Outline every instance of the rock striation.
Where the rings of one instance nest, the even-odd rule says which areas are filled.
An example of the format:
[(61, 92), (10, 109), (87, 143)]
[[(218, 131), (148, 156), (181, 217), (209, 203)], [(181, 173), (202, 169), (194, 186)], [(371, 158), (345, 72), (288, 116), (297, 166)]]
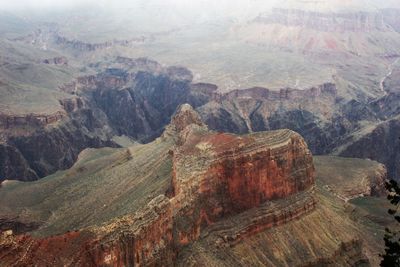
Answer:
[(314, 30), (326, 32), (360, 32), (383, 31), (388, 31), (391, 29), (384, 23), (383, 14), (377, 11), (346, 12), (342, 12), (334, 10), (321, 11), (317, 11), (294, 9), (275, 8), (269, 13), (261, 15), (255, 19), (255, 22), (267, 24), (279, 24), (287, 26), (293, 26), (309, 28)]
[(186, 101), (202, 104), (205, 100), (198, 100), (191, 96), (190, 85), (192, 77), (191, 72), (181, 67), (172, 67), (164, 68), (156, 62), (145, 58), (133, 59), (119, 57), (115, 59), (115, 64), (122, 64), (125, 68), (106, 67), (97, 75), (80, 77), (75, 81), (64, 85), (59, 88), (71, 96), (59, 100), (60, 106), (60, 111), (53, 114), (34, 114), (18, 115), (0, 114), (0, 146), (4, 146), (3, 151), (14, 151), (9, 155), (19, 160), (10, 161), (6, 156), (0, 157), (0, 166), (4, 166), (0, 172), (0, 179), (31, 180), (38, 179), (53, 173), (58, 170), (71, 167), (76, 160), (79, 153), (88, 147), (118, 146), (111, 140), (114, 135), (126, 135), (141, 142), (147, 142), (153, 140), (160, 135), (178, 106)]
[[(164, 67), (155, 61), (144, 58), (134, 59), (118, 57), (113, 61), (92, 66), (99, 69), (98, 74), (79, 77), (75, 81), (60, 86), (60, 90), (70, 95), (59, 100), (61, 110), (53, 114), (0, 115), (0, 140), (6, 145), (13, 148), (19, 159), (15, 164), (3, 157), (2, 165), (7, 172), (0, 173), (0, 179), (32, 180), (46, 176), (57, 170), (71, 167), (81, 150), (88, 147), (117, 146), (112, 140), (113, 136), (125, 135), (139, 142), (147, 143), (160, 136), (176, 110), (182, 103), (190, 103), (199, 113), (202, 121), (212, 130), (240, 134), (281, 129), (289, 129), (299, 133), (305, 140), (313, 154), (325, 154), (334, 153), (346, 156), (368, 157), (386, 164), (391, 177), (398, 178), (398, 167), (395, 162), (398, 153), (390, 148), (397, 146), (395, 140), (389, 132), (396, 128), (397, 117), (400, 112), (398, 93), (394, 92), (396, 82), (385, 79), (383, 85), (388, 94), (369, 102), (353, 100), (347, 102), (342, 97), (335, 83), (326, 83), (303, 90), (286, 88), (276, 91), (266, 88), (258, 87), (221, 93), (215, 85), (204, 83), (192, 83), (193, 73), (182, 67)], [(385, 142), (377, 149), (369, 149), (369, 145), (350, 145), (361, 141), (370, 142), (371, 138), (370, 134), (361, 139), (366, 133), (363, 128), (367, 129), (371, 125), (377, 125), (376, 138)], [(60, 155), (48, 153), (46, 145), (34, 148), (41, 150), (33, 153), (28, 146), (38, 139), (45, 139), (59, 147)], [(385, 145), (393, 142), (394, 146)]]
[[(179, 243), (185, 244), (199, 237), (202, 227), (212, 224), (224, 216), (236, 214), (261, 205), (267, 201), (284, 198), (311, 188), (314, 183), (312, 157), (303, 139), (297, 134), (289, 130), (256, 134), (239, 137), (234, 135), (221, 133), (206, 133), (204, 127), (190, 126), (184, 129), (185, 143), (174, 151), (174, 159), (172, 187), (172, 202), (179, 207), (183, 207), (182, 211), (178, 212), (177, 228), (182, 230), (179, 234)], [(188, 216), (194, 224), (187, 224)]]
[(211, 227), (224, 219), (234, 216), (238, 224), (227, 227), (232, 229), (231, 233), (225, 235), (226, 242), (238, 242), (242, 239), (278, 225), (287, 223), (313, 211), (317, 205), (314, 195), (314, 169), (311, 154), (301, 136), (291, 130), (284, 130), (239, 136), (209, 131), (198, 115), (190, 105), (182, 105), (175, 114), (162, 136), (153, 143), (171, 143), (172, 165), (172, 178), (165, 196), (158, 196), (134, 214), (111, 221), (99, 227), (95, 226), (53, 237), (35, 238), (28, 235), (14, 235), (4, 231), (0, 241), (0, 257), (4, 265), (19, 257), (21, 264), (43, 264), (50, 261), (56, 266), (64, 265), (83, 266), (149, 266), (172, 265), (176, 262), (181, 250), (199, 239)]
[(67, 116), (65, 112), (59, 111), (52, 114), (31, 114), (23, 115), (17, 116), (19, 115), (14, 115), (0, 114), (0, 129), (16, 129), (19, 127), (41, 127), (45, 126), (49, 124), (53, 124), (61, 120)]

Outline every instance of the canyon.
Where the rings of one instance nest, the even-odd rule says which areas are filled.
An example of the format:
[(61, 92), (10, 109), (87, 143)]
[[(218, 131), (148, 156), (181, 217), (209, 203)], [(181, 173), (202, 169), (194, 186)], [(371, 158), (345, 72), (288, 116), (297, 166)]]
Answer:
[[(15, 218), (2, 226), (2, 235), (0, 239), (0, 265), (7, 266), (12, 263), (19, 265), (120, 266), (193, 265), (208, 262), (214, 266), (281, 264), (307, 264), (312, 266), (333, 261), (348, 266), (363, 264), (367, 266), (371, 260), (364, 254), (362, 235), (364, 228), (355, 228), (343, 207), (333, 212), (330, 206), (339, 200), (335, 195), (323, 192), (315, 185), (315, 171), (311, 153), (301, 136), (291, 130), (282, 130), (237, 136), (232, 134), (213, 132), (202, 122), (199, 114), (188, 104), (180, 106), (162, 135), (153, 142), (128, 148), (109, 148), (85, 150), (71, 169), (31, 183), (7, 181), (0, 190), (0, 200), (5, 204), (0, 207), (1, 217)], [(302, 247), (302, 257), (296, 260), (296, 251), (289, 250), (278, 256), (271, 250), (284, 246), (290, 239), (292, 248)], [(259, 256), (249, 258), (245, 256), (250, 246), (255, 248)], [(292, 232), (292, 238), (284, 239), (280, 232)], [(303, 246), (303, 234), (308, 236), (309, 246)], [(95, 196), (101, 192), (109, 192), (99, 201)], [(88, 211), (85, 206), (94, 211), (89, 217), (82, 215)], [(42, 192), (39, 198), (34, 198), (36, 189)], [(91, 184), (90, 193), (84, 193), (88, 189), (84, 184)], [(43, 212), (52, 205), (51, 214)], [(59, 197), (73, 202), (57, 201)], [(74, 205), (78, 209), (68, 209), (68, 205)], [(380, 179), (373, 175), (367, 180)], [(35, 225), (24, 229), (21, 225)], [(274, 242), (262, 246), (260, 242)], [(26, 209), (25, 203), (30, 203), (30, 209)], [(311, 230), (320, 232), (312, 234), (308, 235)], [(317, 223), (319, 227), (308, 227)], [(148, 155), (154, 155), (149, 161)]]
[(0, 13), (0, 266), (378, 266), (386, 227), (397, 229), (396, 222), (385, 212), (391, 207), (386, 198), (385, 182), (389, 179), (400, 180), (400, 75), (400, 30), (398, 20), (400, 6), (371, 0), (317, 1), (276, 1), (272, 8), (270, 1), (245, 1), (247, 9), (233, 1), (224, 0), (206, 6), (202, 1), (185, 5), (156, 0), (152, 1), (132, 1), (133, 8), (121, 8), (116, 4), (98, 4), (52, 12), (15, 10)]
[[(7, 179), (32, 180), (51, 174), (57, 170), (71, 167), (80, 152), (87, 147), (120, 146), (113, 140), (114, 136), (127, 136), (139, 142), (145, 143), (155, 139), (161, 134), (175, 110), (180, 104), (189, 103), (198, 111), (202, 119), (211, 130), (241, 134), (286, 128), (296, 131), (303, 136), (314, 154), (333, 154), (351, 157), (369, 158), (386, 164), (389, 170), (390, 177), (398, 177), (396, 126), (400, 109), (397, 101), (398, 93), (392, 92), (367, 103), (355, 100), (348, 101), (343, 98), (334, 83), (327, 83), (304, 90), (287, 88), (276, 91), (260, 87), (232, 91), (227, 93), (220, 93), (216, 85), (204, 83), (193, 83), (193, 75), (188, 69), (181, 67), (164, 67), (154, 61), (145, 58), (133, 59), (119, 57), (105, 65), (98, 75), (84, 76), (60, 87), (68, 96), (59, 101), (59, 110), (55, 114), (18, 116), (2, 115), (1, 120), (2, 150), (10, 152), (0, 158), (2, 180)], [(376, 149), (369, 148), (365, 142), (378, 147)], [(10, 161), (10, 156), (18, 160)]]
[[(122, 37), (117, 30), (91, 40), (92, 33), (84, 32), (98, 23), (93, 13), (71, 18), (69, 13), (53, 22), (37, 24), (36, 30), (16, 32), (16, 36), (3, 38), (0, 45), (2, 51), (0, 77), (0, 180), (35, 180), (72, 166), (82, 150), (88, 147), (121, 146), (115, 140), (124, 135), (140, 144), (150, 142), (160, 135), (178, 106), (188, 102), (199, 112), (202, 119), (211, 130), (241, 134), (286, 128), (296, 131), (304, 137), (314, 155), (330, 154), (349, 157), (369, 158), (386, 164), (391, 178), (399, 179), (396, 127), (399, 113), (398, 49), (400, 42), (396, 20), (397, 8), (377, 8), (369, 2), (362, 5), (355, 0), (344, 3), (287, 1), (266, 12), (259, 11), (244, 22), (223, 24), (216, 27), (206, 24), (172, 26), (167, 30), (145, 32), (135, 31), (137, 24)], [(212, 53), (202, 54), (204, 46), (199, 47), (191, 41), (193, 29), (211, 34), (205, 39), (215, 44)], [(70, 27), (78, 22), (87, 27), (78, 27), (72, 36)], [(103, 25), (106, 29), (119, 25), (112, 18), (109, 25)], [(138, 12), (153, 12), (157, 9), (141, 7)], [(17, 24), (19, 20), (9, 14), (7, 18)], [(209, 55), (220, 54), (218, 61)], [(180, 51), (183, 56), (173, 55), (174, 51)], [(376, 149), (368, 146), (380, 142)], [(220, 64), (233, 61), (229, 67)], [(142, 56), (158, 58), (159, 62)], [(176, 58), (188, 58), (182, 62)]]

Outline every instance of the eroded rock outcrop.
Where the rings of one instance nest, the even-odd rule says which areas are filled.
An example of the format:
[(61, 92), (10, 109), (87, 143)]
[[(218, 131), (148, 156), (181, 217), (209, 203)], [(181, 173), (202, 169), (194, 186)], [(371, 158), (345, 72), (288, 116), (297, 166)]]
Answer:
[[(0, 116), (0, 139), (21, 153), (19, 157), (25, 159), (27, 168), (14, 175), (9, 174), (0, 178), (5, 179), (31, 180), (29, 168), (33, 170), (39, 178), (58, 170), (70, 167), (76, 159), (77, 153), (87, 147), (97, 147), (109, 144), (114, 145), (111, 137), (125, 135), (139, 142), (149, 142), (160, 136), (178, 106), (184, 103), (189, 103), (198, 111), (205, 124), (212, 130), (238, 134), (281, 129), (289, 129), (302, 134), (313, 154), (327, 154), (336, 151), (338, 147), (350, 144), (354, 141), (353, 135), (369, 124), (377, 124), (399, 114), (398, 93), (391, 92), (387, 95), (367, 103), (354, 100), (347, 102), (343, 99), (334, 83), (327, 83), (304, 90), (286, 88), (276, 91), (260, 87), (221, 93), (215, 85), (203, 83), (192, 83), (192, 72), (182, 67), (165, 67), (155, 61), (145, 58), (136, 59), (117, 57), (114, 61), (94, 64), (92, 67), (99, 70), (98, 74), (79, 77), (75, 81), (60, 86), (60, 90), (71, 95), (59, 100), (61, 111), (53, 114), (17, 116), (12, 115)], [(52, 133), (50, 138), (60, 146), (67, 148), (72, 147), (75, 152), (69, 153), (67, 161), (58, 155), (57, 165), (46, 159), (47, 151), (40, 151), (26, 155), (27, 147), (22, 152), (13, 140), (25, 139), (24, 144), (30, 145), (38, 135), (48, 134), (50, 128)], [(385, 145), (380, 147), (377, 154), (370, 157), (386, 164), (392, 177), (396, 177), (396, 165), (389, 161), (398, 155)], [(352, 153), (343, 151), (343, 155), (363, 157), (369, 153), (365, 146), (361, 146)], [(40, 162), (42, 154), (46, 162), (46, 171), (37, 171), (34, 162)], [(53, 134), (60, 127), (67, 138), (62, 140), (64, 134)], [(8, 163), (8, 169), (19, 169), (17, 165)], [(75, 128), (82, 128), (79, 132)], [(385, 157), (390, 154), (395, 156)]]
[(191, 71), (181, 67), (171, 67), (165, 68), (156, 62), (145, 58), (133, 59), (118, 57), (114, 63), (118, 65), (122, 64), (125, 68), (104, 67), (104, 71), (96, 75), (80, 77), (75, 81), (61, 86), (60, 90), (72, 95), (59, 100), (60, 106), (60, 111), (53, 114), (0, 115), (0, 138), (6, 147), (11, 147), (14, 153), (9, 155), (19, 160), (10, 161), (5, 156), (0, 158), (0, 166), (5, 166), (0, 172), (0, 179), (33, 180), (53, 173), (58, 170), (71, 167), (80, 152), (88, 147), (118, 146), (111, 140), (114, 135), (126, 135), (139, 141), (146, 142), (153, 140), (160, 135), (178, 106), (187, 101), (200, 105), (206, 100), (197, 100), (191, 95), (190, 84), (192, 77)]
[[(185, 244), (197, 239), (203, 227), (211, 224), (225, 216), (239, 213), (258, 206), (267, 201), (284, 198), (311, 188), (314, 183), (312, 157), (303, 139), (297, 134), (288, 130), (248, 135), (240, 137), (229, 134), (217, 133), (208, 133), (204, 127), (191, 124), (180, 133), (185, 135), (185, 143), (174, 151), (174, 172), (172, 184), (172, 202), (183, 209), (177, 215), (177, 228), (182, 230), (178, 234), (180, 243)], [(187, 223), (187, 217), (191, 217), (191, 224)]]
[[(23, 266), (31, 265), (74, 266), (154, 266), (173, 265), (176, 255), (173, 244), (172, 231), (172, 207), (167, 197), (160, 196), (151, 201), (134, 215), (121, 218), (101, 227), (91, 228), (70, 232), (60, 235), (39, 239), (26, 235), (16, 235), (10, 230), (2, 231), (0, 238), (0, 266), (7, 266), (17, 263)], [(6, 253), (11, 251), (14, 253)]]
[(178, 110), (162, 136), (154, 142), (172, 142), (171, 152), (173, 155), (171, 184), (166, 196), (156, 197), (134, 214), (107, 223), (100, 227), (91, 227), (75, 232), (53, 237), (35, 238), (25, 235), (14, 235), (5, 231), (0, 240), (0, 257), (6, 265), (18, 256), (21, 264), (52, 262), (56, 265), (95, 266), (127, 266), (132, 265), (145, 266), (170, 265), (175, 263), (182, 247), (187, 246), (199, 239), (208, 227), (226, 218), (236, 215), (241, 227), (233, 227), (232, 232), (225, 237), (227, 242), (238, 242), (244, 237), (253, 235), (271, 227), (287, 223), (314, 210), (316, 203), (313, 191), (314, 181), (314, 169), (311, 155), (303, 139), (297, 134), (289, 130), (285, 130), (241, 136), (210, 132), (190, 105), (183, 105)]
[(67, 116), (65, 112), (60, 111), (52, 114), (42, 114), (44, 115), (39, 114), (15, 115), (0, 114), (0, 129), (11, 129), (15, 130), (19, 127), (27, 127), (25, 128), (34, 127), (42, 127), (60, 121)]

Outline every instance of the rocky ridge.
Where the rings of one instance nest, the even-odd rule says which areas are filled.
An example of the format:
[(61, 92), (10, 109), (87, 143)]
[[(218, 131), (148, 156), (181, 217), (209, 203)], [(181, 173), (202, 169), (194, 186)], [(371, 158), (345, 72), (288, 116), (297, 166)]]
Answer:
[[(8, 151), (15, 151), (13, 158), (19, 158), (17, 166), (3, 157), (2, 164), (4, 172), (0, 174), (1, 179), (33, 180), (51, 174), (56, 170), (71, 167), (80, 151), (87, 147), (117, 146), (112, 140), (113, 136), (125, 135), (140, 142), (148, 142), (160, 136), (178, 106), (184, 103), (189, 103), (196, 109), (207, 126), (212, 130), (239, 134), (286, 128), (296, 131), (303, 136), (314, 154), (323, 154), (334, 153), (345, 156), (368, 157), (386, 164), (391, 177), (398, 177), (397, 166), (390, 160), (395, 158), (395, 151), (387, 158), (389, 147), (384, 144), (373, 154), (366, 154), (365, 146), (351, 145), (362, 141), (358, 135), (370, 134), (363, 130), (374, 124), (381, 129), (385, 125), (395, 125), (399, 113), (397, 92), (388, 90), (388, 94), (367, 103), (355, 100), (348, 101), (344, 100), (333, 83), (329, 83), (303, 90), (287, 88), (275, 91), (259, 87), (220, 93), (215, 85), (192, 82), (193, 74), (183, 67), (164, 67), (154, 61), (145, 58), (133, 59), (119, 57), (113, 62), (97, 66), (99, 74), (80, 77), (75, 81), (64, 85), (59, 88), (71, 96), (60, 100), (60, 113), (42, 115), (28, 114), (24, 116), (5, 115), (1, 117), (1, 140)], [(28, 146), (39, 139), (45, 139), (59, 147), (60, 155), (52, 155), (58, 162), (47, 160), (46, 147), (40, 148), (34, 153), (26, 151)], [(61, 158), (61, 154), (68, 154), (68, 158)], [(47, 162), (38, 167), (36, 162)]]
[[(73, 258), (67, 258), (65, 254), (53, 260), (55, 265), (65, 264), (83, 266), (94, 264), (121, 266), (135, 264), (147, 266), (175, 262), (180, 253), (178, 247), (185, 247), (198, 240), (207, 227), (225, 218), (235, 215), (242, 216), (243, 228), (231, 237), (226, 237), (226, 242), (231, 242), (240, 237), (244, 238), (274, 226), (287, 223), (314, 210), (316, 203), (313, 191), (314, 179), (314, 172), (311, 155), (305, 143), (299, 135), (288, 130), (239, 137), (232, 135), (209, 132), (197, 113), (188, 105), (184, 105), (177, 111), (162, 137), (155, 141), (155, 144), (173, 141), (172, 175), (167, 195), (154, 198), (144, 207), (131, 216), (124, 217), (101, 227), (91, 227), (72, 233), (39, 239), (28, 236), (14, 236), (5, 231), (2, 238), (2, 262), (9, 262), (12, 257), (6, 251), (19, 251), (27, 256), (21, 258), (21, 264), (42, 262), (50, 259), (53, 251), (48, 244), (62, 240), (70, 240), (62, 248)], [(242, 212), (256, 212), (255, 220), (247, 220), (248, 216)], [(43, 259), (39, 256), (50, 253)], [(189, 167), (190, 173), (183, 167)], [(244, 165), (247, 171), (242, 173)], [(249, 196), (253, 201), (248, 201)], [(230, 166), (229, 170), (224, 167)]]
[[(21, 265), (37, 264), (59, 266), (121, 266), (138, 265), (142, 266), (173, 265), (184, 266), (208, 263), (214, 266), (280, 266), (284, 265), (305, 266), (314, 266), (339, 263), (343, 266), (368, 265), (370, 260), (363, 254), (376, 255), (376, 246), (372, 242), (365, 247), (362, 236), (369, 236), (368, 230), (355, 224), (348, 216), (338, 196), (318, 185), (322, 180), (315, 185), (313, 160), (305, 142), (296, 132), (285, 130), (238, 135), (210, 131), (190, 105), (184, 104), (176, 111), (161, 137), (148, 144), (135, 146), (128, 149), (114, 149), (92, 150), (81, 154), (77, 163), (73, 168), (51, 178), (29, 183), (7, 182), (0, 190), (0, 198), (6, 205), (0, 209), (0, 217), (9, 216), (1, 228), (0, 247), (0, 262), (6, 266), (18, 258)], [(358, 170), (351, 174), (349, 184), (369, 184), (370, 194), (379, 194), (381, 188), (380, 179), (371, 166), (371, 176), (366, 177), (357, 174)], [(66, 208), (63, 202), (56, 202), (57, 196), (80, 202), (83, 208)], [(28, 190), (37, 190), (49, 198), (49, 204), (44, 200), (28, 200)], [(93, 202), (83, 180), (90, 184), (97, 201)], [(43, 216), (46, 205), (50, 205), (54, 215), (47, 218)], [(85, 205), (90, 205), (95, 213), (86, 216)], [(32, 210), (27, 212), (25, 204), (31, 202)], [(100, 191), (104, 194), (100, 202), (97, 195)], [(34, 223), (39, 218), (48, 223)], [(75, 194), (82, 194), (83, 198), (75, 198)], [(13, 196), (19, 198), (18, 202), (12, 201)], [(78, 188), (71, 187), (75, 180)], [(336, 176), (332, 181), (340, 181)]]

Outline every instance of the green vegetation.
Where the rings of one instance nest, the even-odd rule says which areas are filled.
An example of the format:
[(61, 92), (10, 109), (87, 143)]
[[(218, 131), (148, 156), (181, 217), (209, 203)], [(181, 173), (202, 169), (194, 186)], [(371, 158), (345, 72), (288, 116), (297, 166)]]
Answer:
[[(396, 266), (400, 266), (400, 231), (387, 228), (385, 230), (386, 232), (384, 237), (385, 247), (385, 253), (381, 255), (382, 257), (381, 266), (383, 267)], [(386, 183), (386, 187), (389, 193), (387, 198), (390, 202), (392, 206), (387, 212), (400, 224), (399, 206), (400, 208), (400, 188), (397, 182), (393, 180)]]

